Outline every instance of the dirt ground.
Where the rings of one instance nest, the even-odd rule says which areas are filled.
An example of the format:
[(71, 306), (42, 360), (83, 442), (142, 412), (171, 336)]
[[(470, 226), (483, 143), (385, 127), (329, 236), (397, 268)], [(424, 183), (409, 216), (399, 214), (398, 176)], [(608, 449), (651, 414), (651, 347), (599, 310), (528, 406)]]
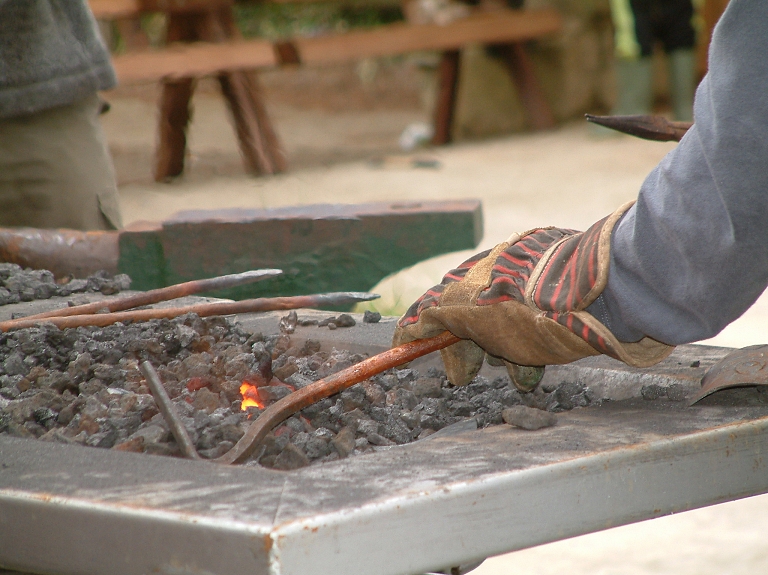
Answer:
[[(203, 82), (195, 98), (187, 173), (171, 183), (153, 183), (151, 169), (156, 126), (155, 87), (121, 89), (106, 95), (113, 109), (102, 118), (117, 169), (125, 222), (162, 219), (179, 210), (233, 207), (263, 207), (330, 202), (344, 203), (425, 199), (481, 198), (484, 206), (485, 235), (480, 248), (490, 247), (515, 232), (539, 225), (553, 225), (583, 229), (636, 195), (644, 176), (673, 145), (647, 142), (626, 137), (595, 138), (581, 121), (544, 133), (530, 133), (418, 151), (415, 155), (438, 160), (438, 168), (414, 168), (398, 147), (398, 136), (410, 123), (428, 121), (423, 88), (429, 80), (417, 65), (376, 68), (342, 67), (322, 71), (284, 72), (261, 76), (269, 109), (287, 151), (291, 171), (278, 176), (257, 178), (244, 174), (226, 108), (213, 83)], [(768, 548), (763, 535), (768, 527), (768, 495), (597, 533), (489, 559), (476, 575), (541, 575), (569, 573), (575, 575), (710, 575), (759, 573), (768, 571)], [(384, 296), (378, 305), (384, 312), (402, 310), (468, 252), (438, 257), (397, 274), (374, 289)], [(739, 347), (766, 341), (768, 299), (764, 296), (742, 317), (709, 343)]]

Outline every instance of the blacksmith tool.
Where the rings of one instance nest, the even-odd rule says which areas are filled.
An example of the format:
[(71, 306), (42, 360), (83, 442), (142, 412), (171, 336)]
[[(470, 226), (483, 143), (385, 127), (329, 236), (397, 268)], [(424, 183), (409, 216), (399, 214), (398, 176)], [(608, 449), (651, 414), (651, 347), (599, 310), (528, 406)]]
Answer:
[(171, 319), (189, 313), (194, 313), (201, 317), (306, 308), (333, 307), (351, 305), (358, 302), (369, 301), (379, 298), (378, 294), (362, 292), (333, 292), (321, 294), (251, 299), (233, 302), (217, 302), (170, 308), (156, 308), (107, 313), (80, 315), (65, 317), (52, 317), (40, 319), (21, 318), (7, 322), (0, 323), (0, 330), (6, 331), (5, 324), (11, 324), (7, 329), (22, 329), (36, 326), (43, 323), (55, 325), (61, 329), (85, 326), (95, 326), (102, 327), (119, 322), (136, 322), (154, 319)]
[(768, 385), (768, 345), (753, 345), (732, 352), (709, 369), (702, 379), (702, 389), (691, 398), (688, 405), (692, 405), (716, 391), (729, 388), (759, 385)]
[[(249, 284), (280, 275), (283, 270), (275, 269), (260, 269), (241, 273), (185, 282), (132, 295), (104, 300), (82, 305), (63, 308), (19, 318), (21, 320), (38, 320), (46, 318), (94, 314), (106, 310), (111, 313), (171, 300), (191, 295)], [(0, 322), (0, 331), (6, 331), (12, 328), (17, 320), (11, 320), (4, 322)]]
[(148, 386), (151, 391), (157, 407), (167, 423), (184, 457), (191, 459), (200, 460), (201, 458), (197, 452), (194, 444), (172, 401), (168, 395), (157, 373), (152, 365), (149, 361), (142, 361), (139, 366), (140, 371), (144, 376)]
[(668, 120), (662, 116), (648, 115), (597, 116), (585, 114), (587, 121), (621, 132), (644, 139), (656, 141), (680, 141), (693, 124), (691, 122), (675, 121)]

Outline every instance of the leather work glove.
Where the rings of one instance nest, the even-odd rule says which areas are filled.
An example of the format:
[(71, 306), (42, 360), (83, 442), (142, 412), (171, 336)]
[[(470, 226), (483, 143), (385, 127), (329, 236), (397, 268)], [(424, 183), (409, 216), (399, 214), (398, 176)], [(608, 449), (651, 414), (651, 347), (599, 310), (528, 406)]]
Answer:
[(464, 385), (472, 380), (482, 365), (485, 355), (502, 360), (516, 386), (522, 391), (532, 391), (541, 379), (544, 365), (568, 363), (584, 357), (605, 354), (636, 367), (650, 366), (664, 359), (674, 348), (647, 337), (635, 343), (620, 343), (609, 329), (584, 310), (595, 301), (607, 284), (612, 229), (632, 204), (628, 203), (584, 232), (554, 228), (537, 228), (521, 234), (515, 233), (506, 241), (471, 258), (446, 274), (440, 284), (427, 291), (400, 319), (394, 335), (394, 345), (434, 336), (447, 330), (463, 340), (441, 351), (449, 380), (455, 385)]

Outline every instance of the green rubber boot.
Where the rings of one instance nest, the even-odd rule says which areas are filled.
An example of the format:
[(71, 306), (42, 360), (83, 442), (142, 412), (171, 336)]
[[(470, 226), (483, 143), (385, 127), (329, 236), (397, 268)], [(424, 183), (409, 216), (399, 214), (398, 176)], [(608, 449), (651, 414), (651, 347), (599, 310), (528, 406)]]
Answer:
[(622, 59), (616, 59), (616, 71), (618, 94), (616, 106), (612, 112), (613, 115), (624, 115), (647, 114), (651, 113), (652, 99), (652, 65), (651, 58), (647, 57), (634, 60)]
[[(652, 106), (652, 67), (650, 58), (631, 59), (617, 58), (615, 64), (617, 87), (617, 100), (610, 115), (626, 115), (649, 114)], [(620, 132), (595, 124), (589, 124), (589, 136), (598, 139), (621, 136)]]
[(675, 121), (693, 121), (693, 103), (695, 88), (695, 55), (693, 49), (682, 49), (671, 52), (668, 56), (669, 77), (670, 93)]

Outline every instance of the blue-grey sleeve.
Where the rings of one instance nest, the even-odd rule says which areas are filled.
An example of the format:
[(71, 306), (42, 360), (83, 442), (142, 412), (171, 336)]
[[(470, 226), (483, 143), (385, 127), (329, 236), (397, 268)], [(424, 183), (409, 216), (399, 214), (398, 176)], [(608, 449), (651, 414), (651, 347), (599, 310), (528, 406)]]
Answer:
[(87, 97), (98, 91), (114, 87), (116, 80), (109, 53), (98, 32), (96, 22), (85, 0), (0, 0), (0, 118), (17, 117), (71, 104)]
[(636, 205), (627, 213), (614, 231), (608, 285), (599, 299), (588, 309), (623, 341), (636, 341), (645, 335), (665, 343), (675, 345), (712, 337), (741, 315), (758, 298), (768, 284), (768, 32), (768, 3), (764, 0), (732, 0), (714, 31), (709, 58), (709, 72), (697, 90), (694, 108), (695, 123), (676, 148), (668, 154), (643, 182)]

